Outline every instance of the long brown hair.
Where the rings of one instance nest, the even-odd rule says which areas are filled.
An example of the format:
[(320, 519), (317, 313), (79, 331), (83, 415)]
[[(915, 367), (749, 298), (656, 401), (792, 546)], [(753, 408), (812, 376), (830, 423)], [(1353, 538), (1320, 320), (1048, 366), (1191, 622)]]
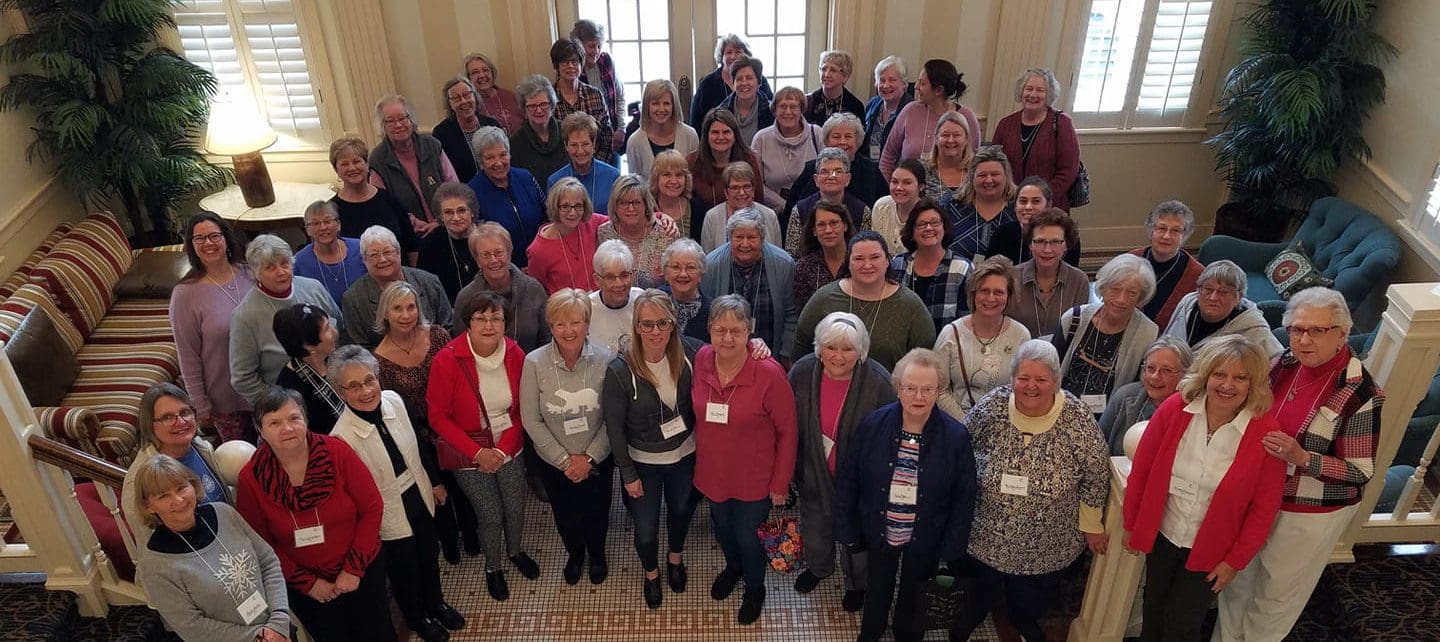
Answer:
[(680, 335), (680, 329), (673, 301), (668, 294), (658, 289), (652, 288), (646, 290), (635, 298), (632, 328), (632, 341), (622, 350), (626, 363), (633, 375), (651, 385), (656, 387), (656, 380), (645, 359), (641, 343), (640, 312), (643, 307), (652, 306), (660, 309), (673, 323), (665, 351), (671, 375), (677, 385), (685, 363), (684, 347)]

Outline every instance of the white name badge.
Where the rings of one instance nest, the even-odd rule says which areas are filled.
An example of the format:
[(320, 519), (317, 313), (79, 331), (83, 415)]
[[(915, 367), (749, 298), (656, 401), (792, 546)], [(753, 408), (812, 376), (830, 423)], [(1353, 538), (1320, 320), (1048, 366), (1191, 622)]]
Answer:
[(507, 413), (490, 418), (490, 428), (493, 434), (497, 434), (512, 427), (513, 423), (511, 416)]
[(1041, 335), (1038, 339), (1047, 343), (1052, 342), (1053, 337), (1053, 333), (1051, 334)]
[(662, 435), (665, 439), (669, 439), (684, 432), (687, 428), (682, 417), (677, 415), (676, 417), (662, 423), (660, 427)]
[(918, 496), (918, 487), (911, 485), (892, 484), (890, 487), (889, 502), (893, 504), (908, 505), (916, 505)]
[(1028, 477), (1019, 475), (1008, 474), (1002, 474), (1000, 489), (1003, 494), (1019, 496), (1028, 496)]
[(255, 622), (256, 618), (268, 612), (268, 605), (259, 590), (255, 590), (250, 596), (240, 603), (237, 607), (238, 612), (243, 621), (247, 624), (251, 624)]
[(1180, 498), (1192, 500), (1196, 498), (1198, 493), (1198, 484), (1194, 482), (1172, 477), (1170, 489), (1172, 494)]
[(309, 546), (323, 544), (325, 540), (324, 529), (323, 524), (318, 524), (314, 526), (303, 528), (298, 528), (294, 531), (295, 543), (296, 548), (301, 548)]
[(1097, 414), (1103, 413), (1107, 404), (1108, 396), (1103, 394), (1081, 395), (1081, 401), (1090, 409), (1092, 413)]
[(412, 471), (407, 469), (406, 471), (397, 476), (397, 486), (402, 491), (406, 490), (416, 483)]
[(589, 429), (588, 421), (583, 417), (577, 417), (564, 420), (563, 427), (565, 435), (572, 435), (586, 433)]
[(728, 415), (729, 407), (728, 403), (723, 403), (707, 402), (706, 407), (706, 421), (719, 424), (728, 424)]

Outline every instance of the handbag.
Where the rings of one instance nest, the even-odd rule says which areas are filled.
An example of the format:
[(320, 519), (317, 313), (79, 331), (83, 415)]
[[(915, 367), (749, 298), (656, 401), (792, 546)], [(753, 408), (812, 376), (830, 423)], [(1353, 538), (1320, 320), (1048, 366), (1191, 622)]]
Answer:
[(958, 360), (960, 365), (962, 377), (966, 392), (967, 397), (972, 408), (975, 404), (975, 401), (968, 376), (968, 372), (964, 362), (963, 351), (958, 333), (958, 328), (951, 324), (951, 329), (954, 337)]
[(793, 517), (779, 517), (772, 511), (771, 516), (757, 528), (757, 534), (765, 551), (770, 567), (780, 573), (791, 573), (800, 566), (802, 547), (801, 535), (798, 530), (798, 520)]
[[(1067, 197), (1071, 208), (1080, 207), (1086, 205), (1090, 202), (1090, 195), (1091, 187), (1088, 172), (1082, 160), (1079, 164), (1076, 177), (1067, 190)], [(1058, 115), (1062, 112), (1057, 111), (1052, 123), (1052, 130), (1056, 143), (1056, 147), (1058, 151)]]
[[(456, 447), (448, 442), (432, 429), (431, 435), (436, 451), (438, 466), (443, 470), (449, 471), (475, 469), (474, 461)], [(482, 425), (478, 431), (466, 431), (466, 436), (478, 443), (482, 442), (481, 435), (490, 431), (488, 412), (484, 402), (483, 396), (480, 392), (478, 380), (473, 369), (460, 368), (476, 392)], [(453, 351), (453, 347), (446, 347)]]
[(912, 631), (947, 630), (957, 626), (972, 588), (973, 579), (944, 575), (938, 575), (921, 583), (918, 588), (912, 620)]

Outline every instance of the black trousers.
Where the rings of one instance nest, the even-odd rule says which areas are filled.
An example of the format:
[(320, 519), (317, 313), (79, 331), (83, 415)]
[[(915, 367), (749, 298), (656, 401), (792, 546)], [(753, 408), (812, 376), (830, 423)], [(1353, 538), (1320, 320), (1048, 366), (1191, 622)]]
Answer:
[(605, 560), (605, 543), (608, 532), (614, 469), (613, 461), (608, 459), (595, 465), (590, 476), (578, 483), (570, 481), (563, 472), (548, 463), (543, 463), (539, 466), (541, 478), (547, 492), (556, 526), (569, 557), (583, 558), (588, 554), (592, 559)]
[(1146, 578), (1142, 605), (1143, 621), (1141, 635), (1142, 642), (1201, 641), (1203, 621), (1214, 596), (1206, 579), (1207, 573), (1188, 570), (1184, 566), (1192, 549), (1178, 547), (1158, 532), (1153, 548), (1146, 558)]
[(983, 622), (991, 607), (990, 598), (1003, 595), (1007, 617), (1027, 642), (1045, 642), (1045, 636), (1038, 619), (1050, 608), (1055, 594), (1053, 590), (1059, 571), (1034, 575), (1009, 574), (995, 569), (973, 558), (968, 558), (967, 569), (974, 577), (974, 593), (975, 599), (968, 601), (969, 610), (962, 615), (961, 622), (952, 633), (952, 639), (966, 639)]
[(919, 553), (903, 547), (894, 547), (882, 541), (868, 548), (867, 588), (861, 620), (860, 641), (879, 641), (891, 617), (892, 595), (894, 604), (892, 629), (896, 642), (917, 642), (924, 637), (924, 631), (916, 631), (912, 629), (920, 584), (934, 576), (938, 568), (938, 556), (932, 553)]
[(386, 562), (383, 550), (373, 561), (361, 579), (357, 590), (342, 595), (327, 603), (321, 603), (292, 588), (287, 591), (291, 609), (315, 642), (395, 642), (396, 632), (390, 617), (390, 611), (387, 599), (385, 575)]
[(641, 498), (633, 498), (622, 489), (622, 499), (631, 513), (635, 526), (634, 545), (644, 571), (658, 570), (658, 538), (662, 498), (665, 505), (665, 516), (669, 540), (667, 549), (671, 553), (683, 553), (688, 533), (700, 495), (693, 487), (695, 456), (693, 452), (674, 464), (656, 465), (635, 462), (634, 466), (644, 491)]
[(386, 568), (392, 592), (408, 625), (413, 629), (443, 601), (438, 562), (438, 548), (433, 519), (426, 508), (417, 486), (413, 486), (402, 494), (407, 519), (412, 529), (411, 537), (381, 542), (387, 560)]

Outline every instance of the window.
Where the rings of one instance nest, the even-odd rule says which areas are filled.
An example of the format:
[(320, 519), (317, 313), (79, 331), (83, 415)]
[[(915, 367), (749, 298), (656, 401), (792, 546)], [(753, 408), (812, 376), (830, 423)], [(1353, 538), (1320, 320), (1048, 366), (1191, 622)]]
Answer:
[(606, 27), (606, 47), (615, 62), (616, 72), (622, 82), (626, 102), (641, 101), (644, 83), (652, 79), (669, 78), (671, 61), (669, 23), (669, 8), (666, 0), (579, 0), (577, 9), (579, 18), (592, 20)]
[(807, 35), (807, 0), (742, 0), (734, 2), (716, 2), (716, 28), (719, 35), (734, 33), (745, 37), (754, 53), (762, 62), (765, 74), (774, 90), (787, 86), (806, 88), (806, 73), (809, 62)]
[(1201, 54), (1209, 31), (1212, 2), (1184, 0), (1092, 0), (1088, 11), (1071, 111), (1082, 126), (1128, 129), (1139, 126), (1181, 126), (1200, 76)]
[(292, 0), (185, 0), (176, 10), (176, 19), (184, 55), (191, 61), (215, 74), (222, 92), (255, 97), (259, 109), (280, 137), (279, 149), (323, 146), (328, 142), (321, 121), (318, 95), (309, 71), (297, 8)]
[(1440, 164), (1437, 164), (1423, 209), (1419, 214), (1419, 223), (1418, 227), (1423, 236), (1435, 243), (1440, 244)]

